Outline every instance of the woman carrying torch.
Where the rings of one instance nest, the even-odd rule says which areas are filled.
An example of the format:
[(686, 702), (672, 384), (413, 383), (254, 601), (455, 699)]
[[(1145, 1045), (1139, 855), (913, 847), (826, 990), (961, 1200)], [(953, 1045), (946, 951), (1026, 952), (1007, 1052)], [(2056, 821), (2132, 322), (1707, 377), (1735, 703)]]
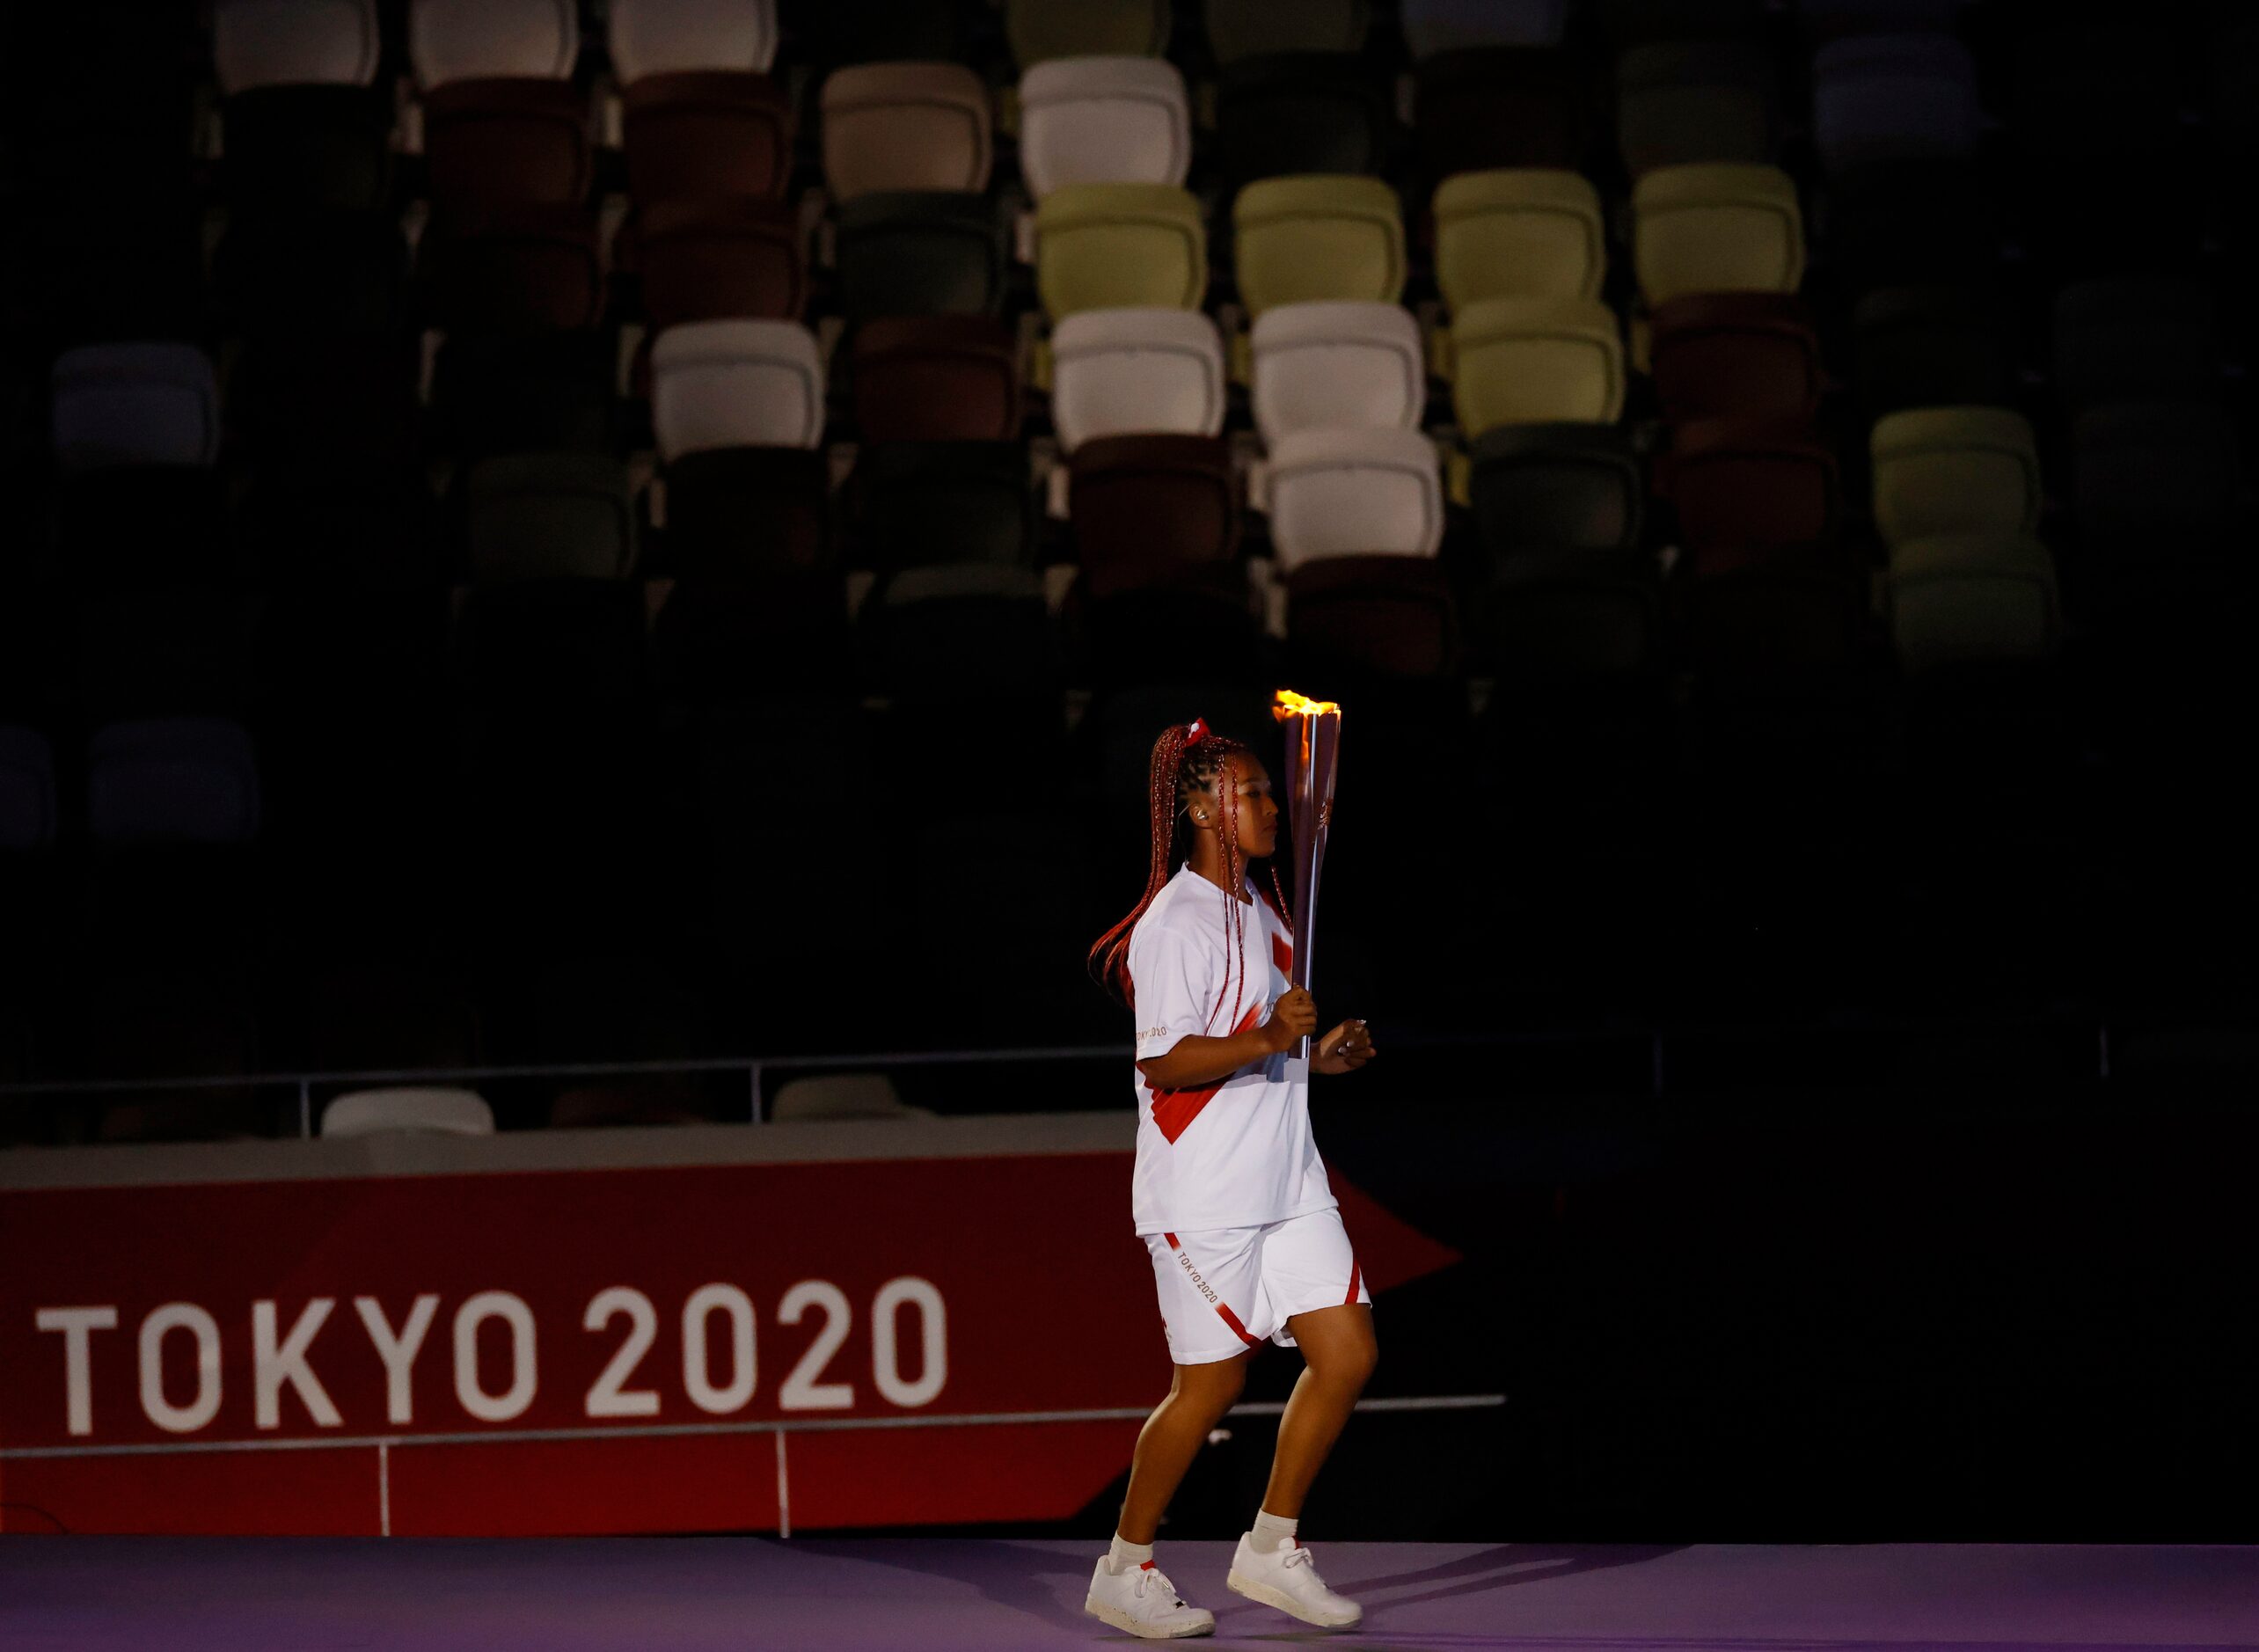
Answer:
[(1197, 721), (1163, 731), (1151, 764), (1151, 857), (1144, 899), (1093, 948), (1093, 971), (1134, 1008), (1138, 1116), (1132, 1214), (1152, 1259), (1174, 1375), (1169, 1393), (1142, 1429), (1115, 1538), (1093, 1575), (1086, 1609), (1115, 1626), (1149, 1639), (1211, 1634), (1213, 1613), (1183, 1601), (1153, 1560), (1160, 1517), (1204, 1440), (1241, 1394), (1248, 1356), (1266, 1341), (1300, 1349), (1306, 1363), (1282, 1419), (1272, 1473), (1252, 1529), (1240, 1538), (1226, 1584), (1234, 1591), (1324, 1627), (1356, 1626), (1362, 1608), (1326, 1587), (1296, 1532), (1303, 1502), (1372, 1370), (1377, 1354), (1370, 1300), (1312, 1133), (1306, 1098), (1309, 1074), (1353, 1072), (1375, 1054), (1363, 1021), (1346, 1020), (1312, 1042), (1319, 1019), (1305, 983), (1312, 896), (1330, 795), (1339, 708), (1282, 694), (1279, 715), (1289, 723), (1299, 908), (1248, 881), (1246, 864), (1276, 850), (1281, 806), (1254, 752)]

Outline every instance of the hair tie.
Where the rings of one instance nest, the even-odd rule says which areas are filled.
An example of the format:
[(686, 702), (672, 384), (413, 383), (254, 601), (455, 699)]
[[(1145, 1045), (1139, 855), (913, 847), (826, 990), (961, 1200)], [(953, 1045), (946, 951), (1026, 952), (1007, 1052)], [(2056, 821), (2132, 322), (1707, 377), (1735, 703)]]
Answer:
[(1189, 746), (1197, 743), (1207, 736), (1210, 732), (1203, 719), (1196, 717), (1188, 726), (1183, 744)]

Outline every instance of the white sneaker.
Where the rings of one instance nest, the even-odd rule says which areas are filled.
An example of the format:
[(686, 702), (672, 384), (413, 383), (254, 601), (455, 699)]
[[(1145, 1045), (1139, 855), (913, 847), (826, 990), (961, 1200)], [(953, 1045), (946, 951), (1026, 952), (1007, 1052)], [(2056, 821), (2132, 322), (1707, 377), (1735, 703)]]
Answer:
[(1240, 1538), (1226, 1584), (1233, 1592), (1276, 1608), (1307, 1623), (1326, 1627), (1351, 1627), (1362, 1620), (1362, 1608), (1356, 1602), (1331, 1591), (1318, 1575), (1310, 1551), (1293, 1538), (1267, 1554), (1253, 1548), (1250, 1532)]
[(1177, 1638), (1213, 1634), (1215, 1621), (1212, 1612), (1183, 1602), (1167, 1576), (1151, 1561), (1113, 1572), (1108, 1554), (1100, 1558), (1086, 1602), (1086, 1611), (1117, 1628), (1143, 1638)]

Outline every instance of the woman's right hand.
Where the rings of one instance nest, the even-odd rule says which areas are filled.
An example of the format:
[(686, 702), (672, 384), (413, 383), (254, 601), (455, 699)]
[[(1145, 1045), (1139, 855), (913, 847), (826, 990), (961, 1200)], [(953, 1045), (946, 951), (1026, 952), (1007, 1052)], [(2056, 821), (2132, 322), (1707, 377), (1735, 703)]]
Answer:
[(1263, 1028), (1274, 1053), (1283, 1054), (1292, 1049), (1303, 1038), (1315, 1034), (1319, 1020), (1312, 998), (1306, 988), (1292, 987), (1277, 1000)]

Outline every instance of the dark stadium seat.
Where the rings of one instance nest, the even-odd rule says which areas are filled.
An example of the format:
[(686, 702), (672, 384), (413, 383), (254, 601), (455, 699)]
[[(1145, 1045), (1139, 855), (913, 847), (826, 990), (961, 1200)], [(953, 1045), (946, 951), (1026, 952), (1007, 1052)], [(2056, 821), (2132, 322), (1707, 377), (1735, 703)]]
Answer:
[(408, 318), (409, 263), (408, 245), (395, 215), (381, 210), (275, 208), (234, 212), (214, 256), (215, 304), (224, 330), (250, 338), (295, 341), (311, 334), (370, 334), (404, 328)]
[(2076, 523), (2082, 544), (2116, 559), (2149, 559), (2159, 562), (2215, 560), (2226, 554), (2235, 515), (2241, 464), (2234, 425), (2227, 410), (2214, 402), (2140, 400), (2093, 406), (2076, 416), (2071, 433), (2071, 479)]
[(654, 72), (626, 83), (622, 92), (622, 130), (630, 196), (640, 204), (685, 200), (771, 199), (782, 197), (790, 175), (794, 131), (792, 106), (766, 74), (718, 70)]
[(1684, 296), (1657, 306), (1651, 315), (1650, 372), (1665, 420), (1675, 424), (1707, 418), (1807, 420), (1817, 412), (1822, 389), (1822, 367), (1816, 319), (1799, 298), (1787, 294), (1723, 293)]
[(450, 333), (435, 362), (430, 425), (434, 445), (465, 462), (492, 453), (554, 450), (610, 452), (617, 443), (617, 413), (612, 390), (616, 364), (612, 340), (595, 328), (523, 336)]
[(852, 347), (852, 374), (856, 430), (864, 441), (996, 441), (1017, 438), (1021, 420), (1017, 335), (1003, 322), (988, 317), (938, 315), (874, 318), (857, 329)]
[(450, 331), (517, 335), (592, 328), (603, 315), (607, 284), (594, 209), (565, 203), (518, 203), (459, 214), (428, 233), (420, 250), (432, 289), (435, 318)]
[(473, 581), (486, 585), (535, 579), (625, 579), (635, 567), (636, 555), (635, 509), (625, 468), (605, 456), (530, 453), (490, 457), (468, 469), (461, 483), (466, 570)]
[(1162, 55), (1168, 42), (1172, 19), (1170, 0), (1005, 0), (1005, 27), (1013, 55), (1020, 69), (1056, 59), (1116, 55)]
[(829, 504), (829, 460), (822, 452), (798, 448), (755, 446), (711, 450), (684, 454), (669, 462), (666, 474), (664, 565), (669, 573), (684, 577), (742, 576), (832, 568), (835, 562)]
[(1776, 159), (1778, 120), (1774, 67), (1768, 53), (1755, 40), (1655, 41), (1627, 51), (1617, 64), (1616, 118), (1618, 144), (1627, 170), (1634, 178), (1660, 167), (1704, 162), (1770, 163)]
[(1284, 53), (1356, 53), (1363, 48), (1371, 18), (1365, 0), (1209, 0), (1203, 11), (1210, 48), (1219, 63), (1229, 65), (1243, 59)]
[(1853, 383), (1863, 417), (1870, 420), (1904, 408), (1940, 406), (2003, 404), (2010, 388), (1999, 304), (1984, 289), (1948, 286), (1877, 289), (1861, 297), (1853, 312)]
[(1259, 179), (1303, 173), (1378, 174), (1386, 159), (1392, 116), (1388, 95), (1362, 58), (1346, 53), (1300, 52), (1245, 58), (1226, 65), (1217, 79), (1214, 157), (1227, 186), (1235, 190)]
[(1839, 509), (1835, 456), (1802, 425), (1718, 420), (1685, 425), (1674, 430), (1672, 447), (1657, 459), (1657, 490), (1675, 508), (1679, 537), (1697, 569), (1709, 574), (1743, 567), (1779, 549), (1827, 540), (1837, 530)]
[(1083, 589), (1100, 599), (1139, 588), (1193, 584), (1244, 593), (1244, 578), (1236, 567), (1240, 508), (1229, 444), (1218, 436), (1148, 434), (1100, 437), (1080, 444), (1070, 460), (1069, 505)]
[(1561, 43), (1571, 8), (1570, 0), (1406, 0), (1400, 8), (1401, 25), (1408, 48), (1415, 59), (1424, 59), (1449, 50), (1492, 46), (1553, 46)]
[(901, 569), (965, 565), (1028, 567), (1034, 564), (1034, 503), (1026, 446), (1017, 441), (875, 442), (862, 446), (849, 486), (851, 535), (857, 563), (888, 574)]
[(1054, 720), (1059, 661), (1041, 576), (1032, 568), (991, 562), (910, 567), (882, 580), (861, 609), (860, 628), (876, 680), (894, 692), (926, 701), (977, 700), (996, 695), (1042, 703)]
[(1794, 8), (1802, 34), (1815, 44), (1854, 35), (1924, 33), (1949, 33), (1955, 30), (1965, 0), (1796, 0)]
[(1495, 563), (1510, 553), (1559, 548), (1597, 551), (1632, 549), (1641, 542), (1646, 496), (1645, 469), (1626, 433), (1615, 428), (1582, 424), (1501, 425), (1471, 446), (1470, 492), (1478, 532)]
[(634, 223), (632, 255), (645, 318), (654, 333), (683, 322), (738, 318), (800, 318), (807, 300), (808, 279), (800, 220), (793, 208), (753, 198), (661, 201), (639, 211)]
[(384, 206), (391, 194), (393, 172), (391, 142), (395, 113), (390, 98), (377, 88), (364, 84), (255, 84), (230, 91), (223, 104), (224, 181), (230, 203), (242, 208), (321, 208), (365, 209)]
[(1442, 566), (1431, 557), (1392, 555), (1346, 555), (1324, 558), (1297, 567), (1287, 575), (1289, 658), (1297, 672), (1315, 682), (1337, 683), (1372, 678), (1449, 679), (1461, 669), (1461, 640), (1450, 584)]
[(1662, 590), (1655, 559), (1640, 550), (1590, 547), (1537, 548), (1524, 546), (1497, 559), (1472, 629), (1471, 643), (1484, 669), (1513, 687), (1534, 684), (1583, 684), (1637, 676), (1656, 669), (1662, 654)]
[(1547, 48), (1497, 47), (1449, 50), (1422, 59), (1415, 69), (1415, 130), (1418, 153), (1429, 176), (1438, 180), (1460, 172), (1517, 167), (1579, 169), (1589, 139), (1592, 100), (1587, 76), (1575, 58), (1565, 50)]
[(260, 818), (260, 776), (251, 736), (240, 722), (226, 719), (181, 716), (113, 722), (95, 731), (88, 751), (86, 819), (93, 840), (103, 844), (243, 844), (257, 837)]
[(1926, 161), (1966, 162), (1976, 157), (1985, 128), (1977, 63), (1966, 46), (1948, 33), (1863, 34), (1833, 40), (1817, 52), (1812, 66), (1814, 139), (1826, 171), (1839, 177), (1867, 166)]
[(852, 324), (881, 317), (937, 314), (995, 315), (1004, 303), (1009, 257), (1005, 224), (993, 204), (983, 194), (945, 192), (884, 193), (864, 194), (840, 208), (836, 229), (837, 309)]
[(254, 698), (255, 637), (264, 603), (238, 591), (175, 582), (151, 582), (89, 591), (80, 602), (77, 644), (77, 710), (88, 722), (108, 723), (183, 716), (245, 718)]
[(827, 565), (776, 567), (770, 558), (755, 559), (736, 545), (703, 548), (676, 578), (653, 624), (653, 667), (661, 692), (669, 702), (702, 707), (733, 702), (749, 695), (815, 689), (846, 691), (858, 684), (857, 663), (846, 600), (838, 574)]
[(422, 96), (424, 142), (429, 194), (435, 211), (442, 216), (523, 203), (579, 203), (588, 196), (593, 175), (590, 113), (587, 95), (567, 79), (466, 79), (428, 89)]
[(1767, 8), (1765, 0), (1599, 0), (1596, 9), (1619, 51), (1655, 40), (1692, 40), (1725, 39), (1752, 33), (1762, 27)]
[(810, 52), (818, 62), (830, 65), (910, 61), (954, 61), (961, 50), (966, 24), (963, 6), (955, 0), (869, 0), (852, 7), (818, 6), (804, 9), (797, 22), (807, 31)]
[(57, 801), (53, 753), (46, 735), (36, 728), (0, 724), (0, 853), (19, 853), (48, 846), (54, 841), (57, 821)]
[(1999, 280), (2004, 236), (2001, 203), (1988, 188), (1981, 169), (1951, 161), (1910, 161), (1865, 166), (1831, 181), (1828, 195), (1829, 258), (1846, 289), (1855, 295), (1883, 288), (1956, 285), (1982, 288)]
[(2123, 278), (2090, 281), (2063, 289), (2056, 296), (2052, 321), (2052, 376), (2057, 391), (2073, 406), (2112, 401), (2184, 398), (2202, 399), (2221, 394), (2226, 346), (2214, 290), (2204, 281), (2164, 278)]

